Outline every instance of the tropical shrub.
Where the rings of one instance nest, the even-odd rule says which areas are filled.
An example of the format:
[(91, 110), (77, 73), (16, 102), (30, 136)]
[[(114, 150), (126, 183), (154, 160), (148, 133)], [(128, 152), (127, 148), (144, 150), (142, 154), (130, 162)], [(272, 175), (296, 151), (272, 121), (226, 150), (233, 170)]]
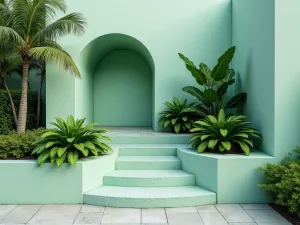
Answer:
[(261, 135), (254, 129), (248, 126), (249, 122), (244, 122), (246, 116), (234, 116), (226, 117), (225, 113), (222, 108), (219, 113), (217, 119), (215, 116), (209, 115), (203, 119), (195, 122), (195, 127), (190, 131), (194, 133), (189, 140), (193, 148), (197, 149), (197, 153), (201, 153), (206, 150), (218, 151), (226, 153), (228, 151), (234, 150), (239, 148), (247, 155), (249, 155), (250, 151), (254, 146), (253, 143), (252, 138), (256, 138), (261, 139)]
[(178, 98), (174, 97), (172, 101), (173, 102), (165, 102), (164, 104), (167, 108), (167, 109), (159, 113), (159, 124), (165, 128), (167, 127), (171, 127), (171, 128), (175, 133), (184, 132), (188, 132), (192, 127), (196, 118), (195, 113), (191, 112), (190, 113), (190, 109), (194, 107), (196, 103), (188, 103), (186, 99), (181, 102), (180, 102)]
[(0, 158), (14, 158), (18, 159), (23, 157), (30, 156), (32, 151), (35, 147), (33, 144), (37, 137), (41, 135), (43, 129), (38, 129), (34, 130), (30, 130), (23, 134), (18, 134), (15, 132), (10, 132), (9, 134), (5, 135), (0, 135)]
[(272, 197), (276, 204), (287, 207), (290, 212), (297, 214), (300, 218), (300, 149), (299, 147), (294, 150), (295, 154), (293, 158), (291, 154), (287, 157), (279, 165), (268, 163), (265, 168), (260, 168), (264, 175), (263, 183), (259, 186), (263, 188), (266, 193)]
[[(16, 129), (16, 128), (13, 116), (12, 109), (9, 96), (6, 90), (0, 90), (0, 134), (6, 134), (11, 133), (9, 132)], [(36, 111), (37, 97), (37, 93), (35, 92), (28, 92), (27, 100), (28, 104), (27, 122), (27, 126), (28, 130), (32, 130), (32, 129), (36, 128)], [(17, 112), (20, 104), (21, 95), (21, 91), (17, 90), (10, 90), (10, 93), (13, 100), (15, 104)]]
[(197, 98), (201, 102), (198, 106), (196, 111), (200, 114), (217, 116), (219, 111), (224, 107), (225, 110), (240, 107), (245, 102), (247, 95), (246, 93), (241, 93), (231, 98), (224, 106), (223, 104), (226, 94), (228, 90), (229, 86), (235, 83), (235, 71), (229, 67), (230, 64), (234, 56), (235, 50), (235, 46), (230, 48), (219, 58), (217, 63), (212, 70), (204, 63), (200, 63), (199, 69), (196, 65), (185, 56), (179, 52), (179, 57), (183, 60), (187, 68), (200, 86), (199, 88), (192, 86), (183, 87), (183, 91), (188, 93)]
[(46, 160), (50, 159), (50, 163), (55, 163), (59, 168), (66, 161), (73, 165), (77, 162), (78, 159), (94, 155), (95, 156), (107, 154), (110, 151), (112, 151), (111, 147), (100, 141), (103, 140), (112, 140), (108, 137), (103, 135), (107, 130), (94, 127), (98, 124), (94, 124), (84, 125), (85, 119), (79, 119), (75, 120), (73, 116), (68, 116), (66, 121), (60, 118), (55, 118), (56, 122), (51, 123), (57, 128), (46, 129), (43, 133), (34, 143), (37, 146), (32, 153), (33, 154), (39, 155), (37, 162), (38, 166), (41, 166)]

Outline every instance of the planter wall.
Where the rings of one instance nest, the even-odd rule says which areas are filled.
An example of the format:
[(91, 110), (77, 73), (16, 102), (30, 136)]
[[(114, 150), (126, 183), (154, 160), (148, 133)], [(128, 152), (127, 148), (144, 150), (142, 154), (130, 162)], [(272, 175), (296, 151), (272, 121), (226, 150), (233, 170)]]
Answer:
[(38, 169), (35, 160), (0, 160), (0, 204), (74, 204), (83, 202), (83, 193), (98, 186), (102, 185), (103, 176), (115, 169), (115, 160), (117, 156), (116, 151), (113, 154), (92, 159), (92, 158), (81, 160), (74, 166), (70, 166), (69, 164), (65, 164), (60, 168), (56, 168), (53, 164), (47, 163)]

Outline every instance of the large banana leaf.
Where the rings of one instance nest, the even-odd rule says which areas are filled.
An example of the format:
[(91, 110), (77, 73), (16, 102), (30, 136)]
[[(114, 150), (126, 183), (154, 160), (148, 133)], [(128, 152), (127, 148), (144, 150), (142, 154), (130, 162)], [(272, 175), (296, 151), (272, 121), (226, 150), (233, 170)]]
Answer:
[(246, 101), (247, 97), (247, 93), (241, 93), (231, 98), (228, 102), (225, 107), (225, 109), (232, 108), (230, 109), (235, 108), (242, 105)]
[(214, 68), (211, 73), (211, 77), (216, 81), (219, 81), (225, 78), (227, 74), (228, 68), (229, 70), (229, 65), (233, 58), (235, 51), (235, 46), (234, 46), (230, 48), (218, 59), (218, 63)]

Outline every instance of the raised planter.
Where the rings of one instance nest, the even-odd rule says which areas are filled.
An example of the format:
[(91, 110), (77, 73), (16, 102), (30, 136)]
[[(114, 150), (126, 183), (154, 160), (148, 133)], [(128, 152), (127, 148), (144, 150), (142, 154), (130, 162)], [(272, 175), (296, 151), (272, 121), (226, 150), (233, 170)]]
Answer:
[(177, 154), (182, 163), (183, 170), (196, 176), (196, 185), (217, 193), (217, 203), (268, 203), (272, 201), (257, 184), (262, 183), (263, 176), (258, 170), (258, 168), (264, 165), (268, 162), (275, 162), (274, 157), (268, 155), (262, 152), (258, 151), (251, 152), (249, 156), (234, 154), (220, 155), (222, 154), (206, 153), (198, 154), (193, 150), (186, 148), (178, 148)]
[(58, 168), (54, 165), (47, 163), (38, 168), (35, 160), (0, 160), (0, 204), (74, 204), (83, 202), (83, 193), (87, 191), (102, 185), (104, 175), (114, 170), (115, 168), (115, 161), (117, 157), (117, 152), (112, 153), (112, 154), (104, 156), (87, 158), (79, 161), (75, 166), (71, 166), (65, 163), (61, 168)]

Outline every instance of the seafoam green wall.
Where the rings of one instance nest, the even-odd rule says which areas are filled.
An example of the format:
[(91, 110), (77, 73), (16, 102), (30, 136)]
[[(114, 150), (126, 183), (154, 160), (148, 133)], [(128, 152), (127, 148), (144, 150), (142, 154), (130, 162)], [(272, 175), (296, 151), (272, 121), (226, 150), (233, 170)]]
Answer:
[[(275, 127), (274, 123), (275, 117), (275, 94), (274, 90), (275, 82), (275, 56), (274, 58), (275, 50), (275, 0), (232, 0), (232, 44), (237, 46), (236, 54), (233, 61), (233, 66), (239, 76), (238, 85), (239, 89), (248, 93), (248, 99), (246, 105), (245, 112), (249, 121), (253, 122), (253, 126), (259, 130), (263, 136), (263, 143), (259, 148), (269, 154), (274, 155), (274, 146), (275, 136), (274, 131)], [(276, 79), (276, 83), (281, 82)], [(286, 55), (282, 57), (288, 57)]]
[(300, 144), (300, 120), (299, 116), (300, 110), (300, 102), (299, 98), (300, 94), (300, 68), (299, 63), (300, 41), (300, 16), (299, 18), (300, 1), (296, 0), (280, 1), (282, 0), (275, 0), (276, 5), (275, 10), (276, 17), (275, 18), (276, 25), (275, 32), (275, 91), (275, 151), (277, 158), (281, 158), (293, 149)]
[(128, 50), (114, 50), (106, 55), (99, 63), (98, 67), (93, 75), (94, 81), (94, 121), (102, 126), (141, 126), (152, 127), (152, 88), (153, 78), (151, 69), (146, 60), (136, 52)]
[(122, 1), (116, 0), (106, 1), (102, 0), (96, 1), (86, 0), (85, 3), (68, 0), (69, 12), (82, 12), (89, 22), (85, 35), (81, 37), (68, 37), (61, 40), (61, 44), (69, 50), (82, 71), (82, 79), (78, 80), (60, 73), (52, 73), (48, 76), (47, 85), (47, 91), (51, 92), (51, 98), (47, 98), (47, 120), (59, 115), (73, 114), (77, 117), (87, 117), (89, 121), (93, 120), (93, 111), (90, 110), (94, 100), (92, 95), (87, 91), (90, 87), (91, 80), (87, 78), (86, 67), (80, 63), (80, 56), (83, 49), (93, 40), (100, 36), (112, 33), (119, 33), (131, 36), (141, 42), (148, 50), (153, 58), (155, 67), (154, 97), (153, 114), (155, 116), (154, 127), (158, 131), (157, 120), (157, 113), (163, 109), (163, 101), (171, 100), (173, 96), (192, 98), (182, 92), (181, 87), (188, 85), (194, 85), (195, 82), (177, 55), (180, 51), (198, 63), (202, 61), (207, 62), (211, 67), (215, 64), (219, 55), (225, 51), (231, 44), (231, 0), (190, 0), (189, 2), (177, 0), (149, 0), (145, 1), (133, 0)]

